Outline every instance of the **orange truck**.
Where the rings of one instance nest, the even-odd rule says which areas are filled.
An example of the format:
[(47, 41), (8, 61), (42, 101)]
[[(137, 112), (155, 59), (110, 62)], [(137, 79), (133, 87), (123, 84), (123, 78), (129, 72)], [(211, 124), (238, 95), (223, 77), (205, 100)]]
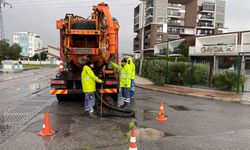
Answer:
[(96, 104), (98, 108), (102, 102), (105, 107), (103, 111), (109, 112), (111, 109), (119, 112), (126, 116), (132, 115), (134, 113), (120, 110), (115, 107), (118, 98), (119, 82), (119, 75), (116, 70), (107, 62), (111, 60), (118, 63), (118, 37), (119, 23), (111, 14), (108, 4), (100, 3), (93, 7), (93, 11), (90, 17), (86, 18), (72, 14), (66, 14), (64, 19), (57, 20), (56, 26), (60, 31), (60, 63), (58, 71), (59, 71), (55, 79), (51, 79), (51, 87), (50, 94), (55, 94), (59, 102), (60, 101), (69, 100), (77, 98), (78, 99), (84, 99), (84, 94), (82, 90), (81, 79), (81, 72), (84, 65), (90, 61), (95, 64), (94, 71), (96, 75), (104, 81), (103, 87), (97, 84), (97, 96), (100, 101)]

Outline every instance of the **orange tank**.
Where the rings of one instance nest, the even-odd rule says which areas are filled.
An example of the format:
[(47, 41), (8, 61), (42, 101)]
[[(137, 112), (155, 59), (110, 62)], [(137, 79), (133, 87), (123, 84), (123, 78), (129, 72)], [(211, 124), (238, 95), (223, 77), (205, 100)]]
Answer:
[(84, 18), (76, 15), (70, 14), (66, 14), (65, 18), (57, 21), (56, 26), (57, 24), (57, 29), (60, 29), (61, 47), (61, 58), (64, 62), (66, 61), (75, 65), (82, 68), (84, 64), (88, 62), (88, 61), (93, 62), (98, 66), (102, 66), (110, 57), (117, 58), (118, 50), (118, 35), (119, 25), (116, 19), (112, 17), (109, 9), (108, 5), (104, 3), (101, 3), (93, 7), (93, 11), (90, 18)]

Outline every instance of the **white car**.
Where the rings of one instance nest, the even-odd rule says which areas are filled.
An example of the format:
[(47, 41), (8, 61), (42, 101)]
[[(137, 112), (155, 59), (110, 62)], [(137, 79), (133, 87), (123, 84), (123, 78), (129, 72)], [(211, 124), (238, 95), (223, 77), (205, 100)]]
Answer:
[(17, 61), (8, 60), (4, 60), (3, 62), (2, 60), (2, 66), (1, 64), (0, 72), (8, 72), (6, 73), (11, 72), (22, 72), (23, 70), (23, 66), (21, 62)]

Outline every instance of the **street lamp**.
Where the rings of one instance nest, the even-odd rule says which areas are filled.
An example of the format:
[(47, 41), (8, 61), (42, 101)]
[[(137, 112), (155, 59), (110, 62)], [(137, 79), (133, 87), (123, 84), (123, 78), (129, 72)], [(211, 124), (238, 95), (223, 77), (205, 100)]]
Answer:
[(144, 56), (144, 17), (145, 5), (145, 1), (147, 0), (139, 0), (142, 1), (142, 11), (141, 24), (142, 22), (141, 33), (142, 33), (141, 36), (141, 46), (140, 59), (140, 63), (139, 74), (141, 77), (142, 73), (142, 67)]

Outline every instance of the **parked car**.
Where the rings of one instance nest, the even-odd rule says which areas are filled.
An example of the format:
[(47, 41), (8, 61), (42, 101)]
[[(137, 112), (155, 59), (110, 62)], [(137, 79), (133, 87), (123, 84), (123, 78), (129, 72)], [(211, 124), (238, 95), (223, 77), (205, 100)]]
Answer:
[(8, 60), (4, 60), (3, 62), (2, 60), (2, 65), (0, 65), (0, 72), (8, 72), (6, 73), (11, 72), (22, 72), (23, 70), (23, 66), (21, 62), (19, 61)]

